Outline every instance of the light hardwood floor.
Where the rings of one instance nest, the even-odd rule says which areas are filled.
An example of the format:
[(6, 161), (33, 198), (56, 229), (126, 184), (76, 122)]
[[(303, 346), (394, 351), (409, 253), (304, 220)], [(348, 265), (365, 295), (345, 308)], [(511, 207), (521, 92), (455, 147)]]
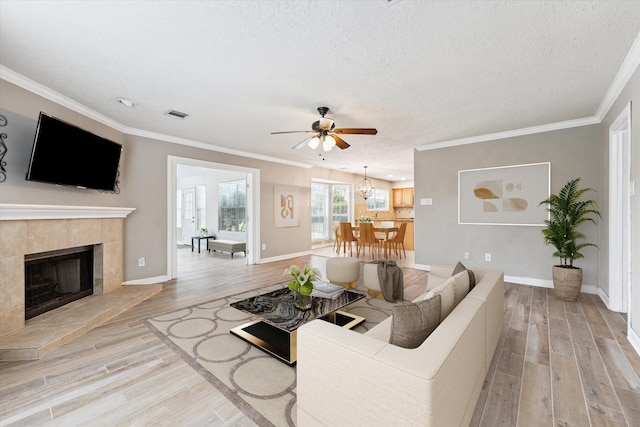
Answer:
[[(269, 264), (246, 266), (242, 256), (210, 255), (187, 250), (179, 250), (179, 279), (166, 283), (163, 291), (37, 361), (0, 363), (0, 425), (92, 425), (119, 426), (138, 425), (249, 426), (254, 424), (193, 369), (175, 354), (141, 323), (142, 319), (165, 312), (282, 281), (284, 269), (293, 263), (316, 266), (323, 272), (328, 251)], [(640, 425), (640, 359), (624, 336), (626, 325), (622, 315), (608, 311), (597, 297), (582, 294), (578, 303), (565, 303), (554, 298), (550, 290), (507, 284), (505, 291), (505, 322), (503, 334), (477, 406), (472, 426), (536, 426)], [(418, 294), (426, 283), (426, 272), (412, 269), (412, 253), (398, 262), (403, 265), (405, 282), (408, 298)]]

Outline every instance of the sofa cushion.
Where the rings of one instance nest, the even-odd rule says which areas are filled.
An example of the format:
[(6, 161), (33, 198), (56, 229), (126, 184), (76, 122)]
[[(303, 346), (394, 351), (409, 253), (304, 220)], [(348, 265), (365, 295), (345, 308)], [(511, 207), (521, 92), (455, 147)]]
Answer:
[(468, 272), (469, 280), (469, 291), (472, 290), (476, 283), (475, 275), (473, 271), (468, 269), (460, 262), (458, 262), (454, 268), (454, 269), (451, 275), (455, 275), (461, 272), (462, 271), (466, 271)]
[(469, 277), (468, 272), (464, 270), (452, 276), (453, 281), (454, 297), (454, 308), (462, 301), (469, 291)]
[(439, 286), (445, 282), (452, 274), (452, 267), (448, 265), (432, 265), (427, 275), (427, 284), (426, 289), (427, 291), (435, 288)]
[(443, 321), (454, 308), (454, 277), (452, 276), (439, 286), (427, 292), (424, 297), (425, 301), (436, 295), (441, 295), (441, 310), (440, 321)]
[(390, 344), (406, 348), (412, 349), (421, 345), (425, 340), (436, 328), (440, 324), (441, 300), (441, 296), (438, 294), (428, 299), (420, 301), (416, 303), (408, 303), (392, 307), (392, 320)]

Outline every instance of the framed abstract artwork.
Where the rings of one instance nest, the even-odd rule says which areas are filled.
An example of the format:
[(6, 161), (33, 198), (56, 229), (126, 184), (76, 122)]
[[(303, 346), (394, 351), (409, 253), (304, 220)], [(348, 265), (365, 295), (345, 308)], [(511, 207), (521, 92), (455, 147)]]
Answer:
[(539, 206), (540, 202), (548, 198), (550, 194), (550, 162), (538, 163), (458, 171), (458, 224), (465, 224), (543, 226), (545, 221), (549, 216), (544, 206)]
[(299, 189), (296, 187), (283, 186), (275, 185), (274, 212), (275, 224), (275, 228), (294, 227), (299, 226), (299, 205), (300, 201), (299, 196)]

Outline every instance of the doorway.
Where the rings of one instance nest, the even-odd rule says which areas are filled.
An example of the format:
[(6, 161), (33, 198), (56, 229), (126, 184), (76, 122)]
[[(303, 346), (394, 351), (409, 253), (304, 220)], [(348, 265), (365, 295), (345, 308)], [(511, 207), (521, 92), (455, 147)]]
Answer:
[(631, 281), (631, 269), (630, 258), (631, 244), (630, 240), (631, 232), (630, 199), (631, 171), (630, 167), (631, 147), (631, 105), (630, 102), (609, 128), (609, 268), (609, 310), (621, 312), (628, 312)]
[[(181, 239), (186, 245), (192, 242), (184, 242), (183, 236), (185, 232), (175, 225), (183, 222), (188, 227), (192, 224), (195, 236), (200, 231), (196, 227), (198, 221), (206, 225), (210, 234), (216, 234), (217, 224), (217, 214), (213, 215), (217, 209), (210, 207), (206, 210), (214, 216), (208, 221), (199, 217), (198, 212), (194, 211), (191, 217), (187, 217), (187, 205), (181, 202), (186, 199), (183, 193), (179, 199), (178, 170), (183, 167), (199, 169), (205, 174), (218, 174), (224, 176), (236, 177), (241, 176), (246, 180), (245, 239), (246, 237), (246, 264), (259, 264), (259, 238), (260, 210), (259, 205), (260, 183), (260, 171), (256, 169), (172, 156), (168, 156), (168, 173), (167, 194), (168, 206), (167, 239), (168, 243), (167, 254), (168, 263), (167, 274), (172, 279), (177, 277), (177, 253), (178, 243)], [(193, 179), (193, 185), (189, 185), (189, 180), (181, 180), (181, 187), (182, 191), (198, 187), (197, 180)], [(204, 186), (207, 193), (218, 186), (217, 185)], [(193, 209), (195, 209), (195, 202), (198, 197), (197, 191), (194, 191), (193, 198), (194, 202)], [(222, 238), (229, 239), (229, 237), (221, 234)]]

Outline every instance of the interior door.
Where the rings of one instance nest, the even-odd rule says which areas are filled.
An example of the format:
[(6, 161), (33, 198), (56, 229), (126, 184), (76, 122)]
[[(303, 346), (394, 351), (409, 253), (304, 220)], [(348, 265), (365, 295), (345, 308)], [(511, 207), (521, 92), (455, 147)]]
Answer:
[(191, 237), (197, 235), (196, 230), (195, 191), (195, 187), (186, 187), (181, 189), (182, 197), (181, 207), (182, 213), (182, 241), (189, 244), (191, 243)]

